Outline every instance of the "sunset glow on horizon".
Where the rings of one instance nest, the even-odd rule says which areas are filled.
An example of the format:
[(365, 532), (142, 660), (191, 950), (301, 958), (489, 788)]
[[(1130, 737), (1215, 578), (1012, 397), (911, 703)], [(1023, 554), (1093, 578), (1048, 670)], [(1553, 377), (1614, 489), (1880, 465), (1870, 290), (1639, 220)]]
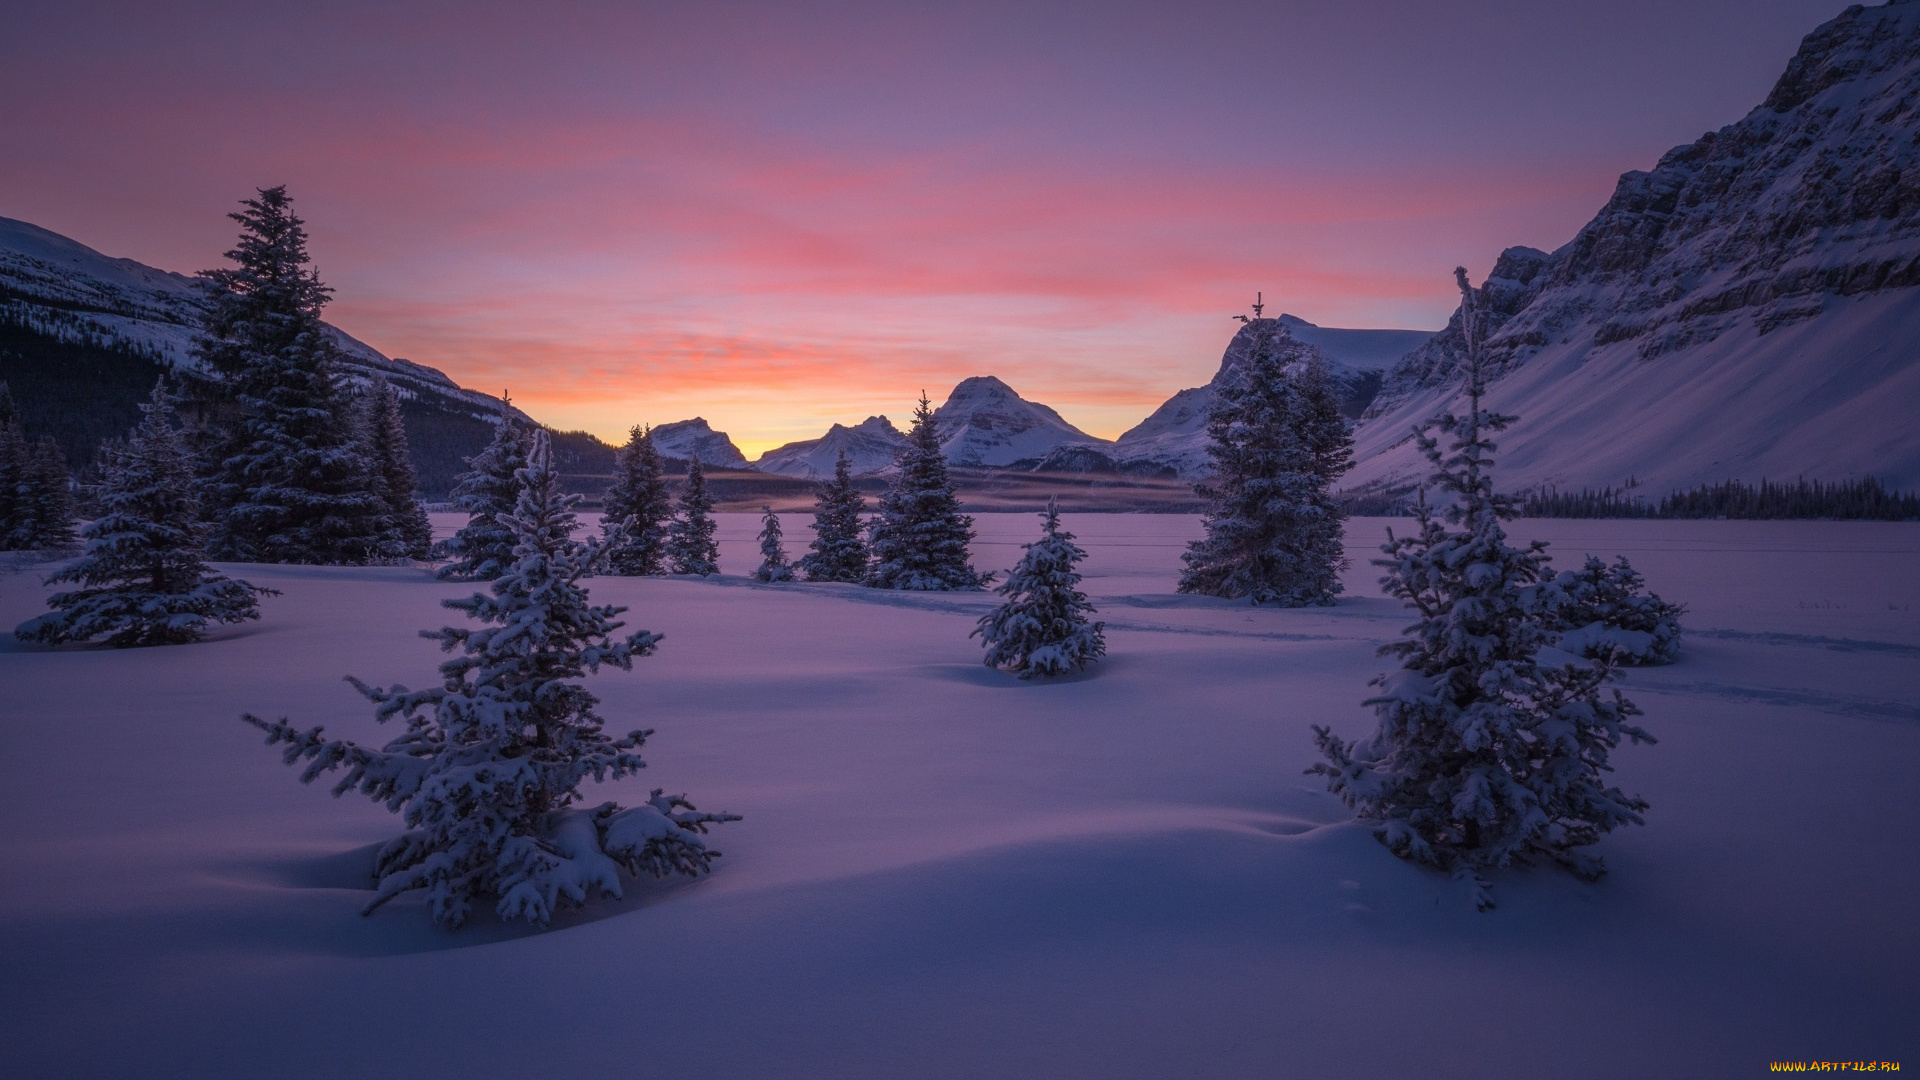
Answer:
[(1453, 306), (1452, 266), (1483, 275), (1504, 246), (1559, 247), (1605, 202), (1619, 173), (1737, 118), (1763, 96), (1805, 31), (1842, 6), (1808, 1), (1579, 4), (1374, 4), (574, 4), (337, 4), (318, 9), (232, 4), (74, 4), (13, 13), (0, 50), (0, 210), (114, 255), (185, 273), (218, 266), (235, 233), (225, 215), (257, 187), (286, 183), (309, 227), (317, 269), (336, 294), (326, 318), (384, 353), (440, 368), (462, 385), (512, 397), (542, 422), (620, 442), (629, 425), (704, 417), (749, 455), (879, 413), (903, 424), (922, 389), (938, 402), (961, 377), (992, 374), (1095, 436), (1116, 437), (1179, 389), (1204, 383), (1255, 290), (1275, 309), (1327, 326), (1438, 328)]

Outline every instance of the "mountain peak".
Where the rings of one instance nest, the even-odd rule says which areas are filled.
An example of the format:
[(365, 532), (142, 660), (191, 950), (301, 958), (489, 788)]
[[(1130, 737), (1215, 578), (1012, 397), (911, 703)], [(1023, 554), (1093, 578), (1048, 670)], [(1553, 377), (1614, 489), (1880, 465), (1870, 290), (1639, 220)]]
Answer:
[(960, 381), (934, 415), (934, 424), (949, 463), (965, 466), (1006, 466), (1018, 461), (1041, 458), (1058, 446), (1070, 443), (1106, 445), (1106, 441), (1089, 435), (1072, 426), (1049, 406), (1026, 400), (1004, 382), (994, 376), (975, 376)]

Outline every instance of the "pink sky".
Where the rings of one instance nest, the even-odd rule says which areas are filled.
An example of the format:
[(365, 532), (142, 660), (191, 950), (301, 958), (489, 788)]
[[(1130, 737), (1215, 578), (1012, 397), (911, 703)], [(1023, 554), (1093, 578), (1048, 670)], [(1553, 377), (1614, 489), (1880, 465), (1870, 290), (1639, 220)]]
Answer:
[(439, 367), (463, 384), (512, 395), (542, 421), (618, 439), (629, 425), (704, 416), (750, 454), (876, 413), (903, 419), (921, 388), (939, 400), (960, 377), (993, 373), (1094, 435), (1117, 436), (1176, 390), (1206, 381), (1251, 294), (1320, 325), (1437, 327), (1451, 308), (1451, 266), (1482, 274), (1505, 245), (1559, 246), (1604, 202), (1618, 174), (1742, 115), (1762, 98), (1801, 38), (1841, 6), (1800, 0), (1586, 3), (1280, 3), (1251, 4), (102, 4), (68, 3), (8, 14), (0, 52), (0, 215), (32, 221), (108, 253), (187, 273), (217, 265), (234, 232), (224, 214), (256, 186), (289, 184), (335, 298), (328, 318), (382, 351)]

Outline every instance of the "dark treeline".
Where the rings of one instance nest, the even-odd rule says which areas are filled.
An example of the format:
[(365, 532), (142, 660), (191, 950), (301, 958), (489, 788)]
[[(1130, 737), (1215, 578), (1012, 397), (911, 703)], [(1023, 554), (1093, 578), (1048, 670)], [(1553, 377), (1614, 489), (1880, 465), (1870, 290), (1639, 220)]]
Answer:
[(1612, 487), (1565, 492), (1549, 488), (1529, 495), (1522, 507), (1524, 516), (1563, 518), (1920, 520), (1920, 495), (1890, 491), (1870, 478), (1833, 482), (1799, 480), (1791, 484), (1762, 480), (1758, 485), (1732, 480), (1668, 494), (1655, 502)]

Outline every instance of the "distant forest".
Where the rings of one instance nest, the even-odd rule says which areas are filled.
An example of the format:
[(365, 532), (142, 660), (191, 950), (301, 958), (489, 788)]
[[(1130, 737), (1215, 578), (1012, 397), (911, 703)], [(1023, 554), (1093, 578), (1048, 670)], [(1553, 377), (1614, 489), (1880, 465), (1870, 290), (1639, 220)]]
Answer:
[(1889, 491), (1873, 478), (1835, 482), (1800, 480), (1787, 484), (1763, 479), (1758, 485), (1732, 480), (1669, 494), (1656, 501), (1633, 495), (1627, 490), (1608, 488), (1567, 493), (1549, 489), (1531, 494), (1522, 506), (1524, 516), (1550, 518), (1770, 519), (1897, 520), (1920, 520), (1920, 495)]

